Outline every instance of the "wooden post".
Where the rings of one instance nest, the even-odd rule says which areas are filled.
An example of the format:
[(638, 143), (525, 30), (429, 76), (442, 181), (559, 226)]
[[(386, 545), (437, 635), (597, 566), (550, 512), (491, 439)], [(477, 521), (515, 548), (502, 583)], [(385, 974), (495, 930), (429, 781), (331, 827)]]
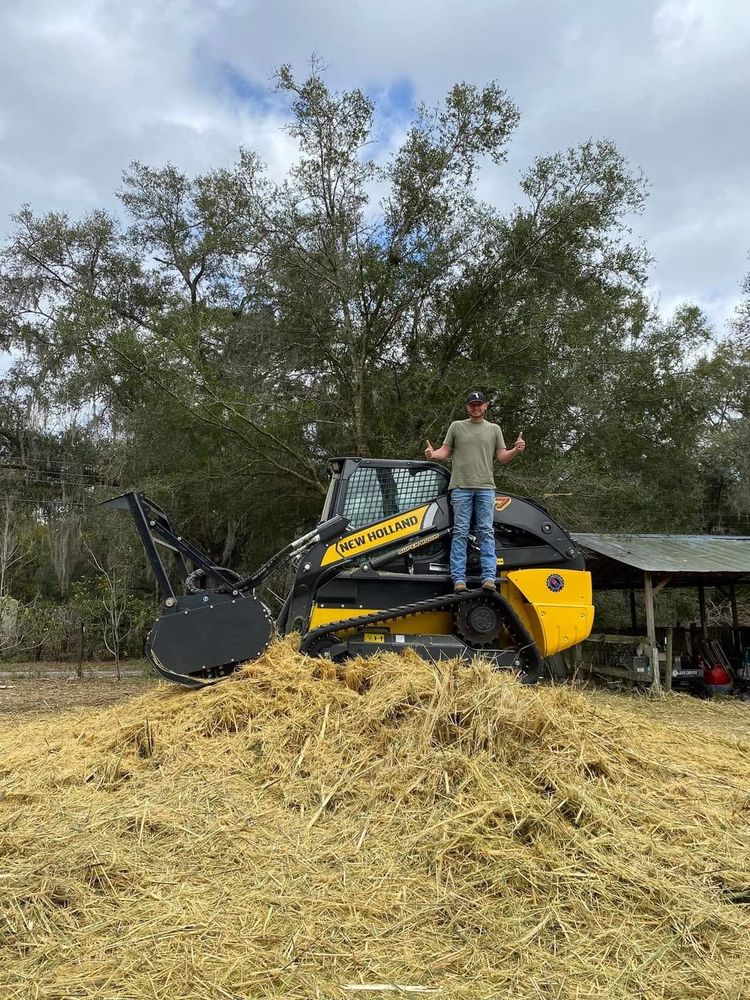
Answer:
[(658, 648), (656, 643), (653, 587), (651, 573), (644, 571), (644, 594), (646, 625), (646, 630), (649, 641), (652, 667), (652, 690), (658, 691), (662, 688), (659, 669)]
[(78, 652), (77, 675), (81, 679), (83, 676), (83, 670), (82, 668), (84, 652), (84, 644), (85, 628), (83, 620), (79, 620), (79, 648)]
[(670, 692), (672, 688), (673, 654), (673, 627), (668, 627), (666, 631), (666, 645), (665, 668), (665, 691)]
[(698, 586), (699, 609), (700, 619), (700, 625), (702, 633), (702, 637), (705, 641), (706, 637), (706, 618), (705, 595), (704, 585), (701, 582)]
[(582, 645), (579, 643), (573, 647), (574, 673), (577, 679), (583, 664), (583, 656)]
[(732, 619), (733, 641), (736, 655), (741, 659), (742, 653), (737, 604), (736, 599), (736, 592), (735, 583), (730, 584), (730, 599)]
[(630, 590), (630, 605), (631, 625), (633, 633), (637, 633), (638, 629), (636, 607), (635, 591), (632, 587)]

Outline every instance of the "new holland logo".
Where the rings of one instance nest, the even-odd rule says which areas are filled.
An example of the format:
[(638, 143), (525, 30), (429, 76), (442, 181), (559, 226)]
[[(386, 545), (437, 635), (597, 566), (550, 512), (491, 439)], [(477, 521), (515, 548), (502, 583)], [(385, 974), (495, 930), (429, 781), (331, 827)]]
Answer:
[(335, 553), (342, 558), (346, 557), (361, 549), (365, 549), (393, 536), (399, 536), (410, 529), (418, 526), (421, 519), (414, 515), (390, 521), (369, 529), (347, 537), (337, 542), (335, 546)]
[(394, 516), (347, 535), (330, 545), (324, 553), (321, 562), (322, 567), (339, 561), (368, 553), (372, 550), (394, 542), (420, 541), (413, 536), (422, 529), (430, 504), (419, 507), (415, 507), (399, 515)]

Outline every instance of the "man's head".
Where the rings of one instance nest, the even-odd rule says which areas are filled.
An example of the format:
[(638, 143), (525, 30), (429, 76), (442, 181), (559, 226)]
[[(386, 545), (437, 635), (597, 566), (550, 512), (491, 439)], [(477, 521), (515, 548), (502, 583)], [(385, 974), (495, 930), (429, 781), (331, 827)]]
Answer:
[(472, 420), (482, 420), (487, 409), (488, 405), (484, 394), (479, 391), (472, 391), (467, 394), (466, 409), (469, 415)]

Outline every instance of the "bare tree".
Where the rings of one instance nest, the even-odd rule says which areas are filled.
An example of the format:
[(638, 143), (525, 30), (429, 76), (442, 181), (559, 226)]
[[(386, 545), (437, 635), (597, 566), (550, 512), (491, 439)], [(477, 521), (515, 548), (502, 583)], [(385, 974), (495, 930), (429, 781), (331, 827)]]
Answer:
[(129, 587), (129, 574), (118, 566), (116, 557), (112, 558), (111, 565), (107, 569), (81, 534), (83, 545), (91, 561), (100, 575), (100, 581), (102, 586), (101, 609), (102, 638), (106, 649), (114, 657), (117, 680), (121, 680), (120, 662), (124, 645), (133, 630), (132, 624), (126, 624)]
[(25, 651), (38, 649), (48, 635), (49, 630), (37, 622), (37, 604), (36, 599), (26, 606), (8, 595), (0, 596), (0, 660), (17, 656)]
[(50, 517), (48, 524), (48, 537), (52, 562), (62, 598), (67, 598), (69, 591), (72, 571), (78, 552), (78, 540), (80, 533), (80, 516), (78, 512), (72, 510), (66, 512), (59, 517)]
[(5, 498), (0, 511), (0, 600), (7, 595), (11, 569), (24, 561), (31, 551), (31, 541), (28, 535), (20, 530), (19, 520), (13, 508), (10, 498)]

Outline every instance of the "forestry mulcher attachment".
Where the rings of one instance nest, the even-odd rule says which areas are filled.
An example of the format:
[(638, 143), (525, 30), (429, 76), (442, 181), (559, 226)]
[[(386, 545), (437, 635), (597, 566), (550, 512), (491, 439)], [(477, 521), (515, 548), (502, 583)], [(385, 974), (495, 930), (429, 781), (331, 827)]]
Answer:
[[(273, 634), (301, 633), (301, 652), (338, 661), (351, 656), (410, 648), (426, 659), (483, 657), (497, 667), (517, 671), (526, 683), (534, 683), (543, 675), (545, 657), (585, 640), (593, 624), (591, 581), (579, 549), (543, 508), (530, 500), (503, 494), (496, 495), (494, 521), (497, 558), (497, 592), (479, 589), (478, 547), (469, 540), (468, 592), (453, 593), (449, 569), (451, 525), (447, 469), (431, 462), (345, 458), (330, 460), (331, 480), (319, 524), (244, 578), (216, 564), (176, 532), (164, 510), (141, 494), (130, 492), (106, 501), (104, 505), (131, 511), (164, 600), (146, 644), (146, 653), (159, 676), (186, 686), (200, 686), (217, 681), (264, 652)], [(254, 591), (273, 573), (290, 561), (295, 576), (277, 618)], [(158, 549), (173, 550), (185, 592), (175, 592)]]

